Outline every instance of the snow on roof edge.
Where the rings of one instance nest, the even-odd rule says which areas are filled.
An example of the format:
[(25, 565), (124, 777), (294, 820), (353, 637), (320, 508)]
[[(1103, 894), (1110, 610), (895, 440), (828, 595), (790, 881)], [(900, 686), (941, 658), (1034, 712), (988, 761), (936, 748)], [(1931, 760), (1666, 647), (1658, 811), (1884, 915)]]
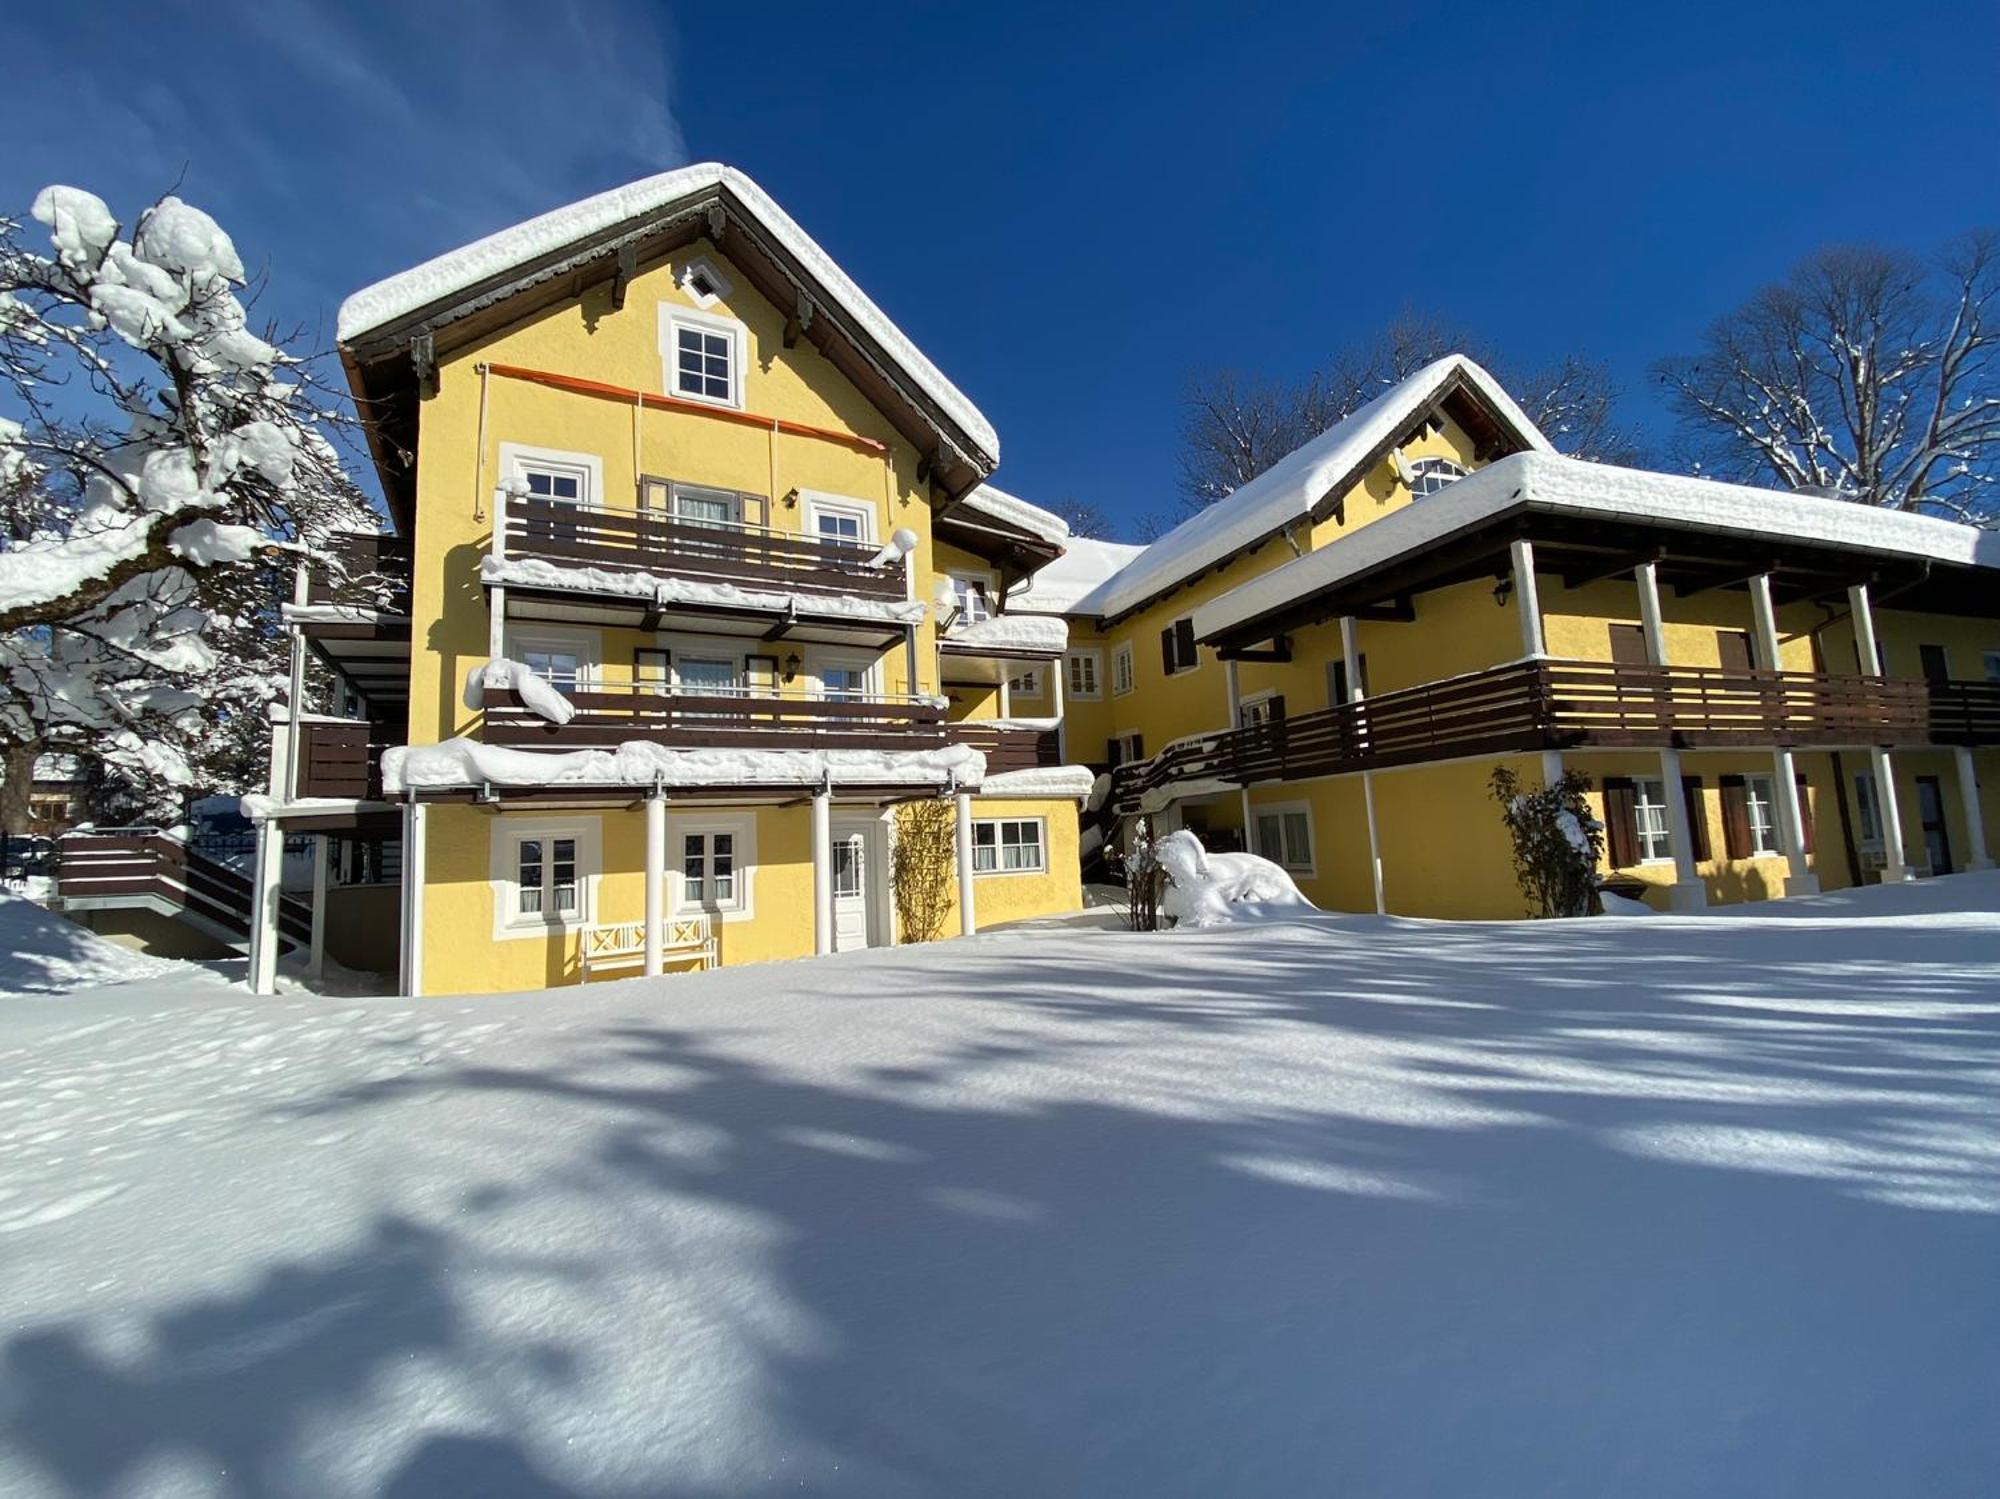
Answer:
[(842, 311), (853, 318), (996, 466), (1001, 452), (997, 432), (973, 403), (921, 351), (817, 242), (749, 176), (720, 162), (702, 162), (644, 178), (525, 220), (364, 287), (343, 300), (336, 317), (336, 339), (342, 343), (513, 268), (625, 221), (651, 213), (712, 186), (724, 186), (819, 281)]
[(1830, 547), (2000, 570), (2000, 533), (1937, 518), (1834, 499), (1597, 463), (1535, 451), (1500, 459), (1435, 494), (1239, 586), (1194, 610), (1195, 634), (1203, 639), (1253, 620), (1511, 509), (1647, 521), (1681, 529), (1805, 540)]
[(962, 506), (973, 509), (1055, 543), (1065, 543), (1070, 538), (1070, 526), (1061, 516), (1022, 499), (989, 483), (981, 483), (968, 492), (959, 502)]
[(1241, 549), (1266, 538), (1290, 520), (1303, 516), (1337, 483), (1347, 482), (1348, 472), (1455, 377), (1462, 377), (1534, 451), (1553, 452), (1546, 437), (1491, 374), (1465, 355), (1454, 353), (1424, 366), (1220, 500), (1202, 510), (1148, 546), (1142, 554), (1080, 599), (1074, 611), (1106, 617), (1127, 613)]

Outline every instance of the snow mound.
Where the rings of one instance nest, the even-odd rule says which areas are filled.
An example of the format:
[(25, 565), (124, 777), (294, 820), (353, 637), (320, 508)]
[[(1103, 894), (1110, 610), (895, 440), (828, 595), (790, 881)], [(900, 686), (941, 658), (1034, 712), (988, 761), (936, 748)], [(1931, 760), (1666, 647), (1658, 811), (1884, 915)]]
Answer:
[(383, 755), (384, 788), (390, 796), (419, 788), (580, 786), (585, 785), (684, 788), (739, 785), (815, 786), (830, 780), (833, 785), (957, 786), (974, 790), (984, 778), (984, 754), (963, 744), (907, 751), (730, 748), (674, 749), (647, 740), (627, 740), (612, 748), (554, 752), (517, 749), (456, 737), (433, 745), (390, 747)]
[(488, 662), (480, 672), (481, 688), (513, 691), (528, 709), (549, 723), (560, 725), (567, 723), (575, 713), (575, 705), (544, 678), (523, 663), (499, 657)]
[(1085, 801), (1090, 797), (1098, 777), (1085, 765), (1056, 765), (1031, 767), (987, 775), (980, 788), (983, 796), (1044, 797)]
[(997, 653), (1009, 650), (1037, 653), (1061, 653), (1069, 643), (1067, 620), (1051, 616), (1019, 616), (1008, 614), (956, 625), (944, 634), (942, 643)]
[(1207, 928), (1317, 909), (1300, 893), (1290, 876), (1274, 862), (1250, 853), (1209, 853), (1192, 832), (1184, 830), (1169, 834), (1154, 844), (1155, 854), (1167, 877), (1168, 884), (1160, 910), (1182, 928)]
[(42, 994), (61, 994), (186, 971), (187, 965), (146, 956), (105, 940), (83, 927), (0, 888), (0, 999)]

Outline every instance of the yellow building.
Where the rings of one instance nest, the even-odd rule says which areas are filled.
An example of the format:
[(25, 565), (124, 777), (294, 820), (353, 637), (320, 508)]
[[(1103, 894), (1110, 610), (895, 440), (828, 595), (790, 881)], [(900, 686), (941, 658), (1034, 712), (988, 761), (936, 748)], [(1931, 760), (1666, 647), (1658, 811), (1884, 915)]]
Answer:
[[(651, 178), (527, 222), (358, 293), (341, 308), (338, 339), (394, 520), (394, 537), (353, 539), (303, 576), (287, 615), (306, 651), (333, 669), (336, 702), (277, 729), (267, 825), (321, 838), (316, 954), (337, 937), (365, 848), (397, 849), (371, 867), (400, 885), (402, 985), (413, 994), (523, 989), (606, 975), (797, 956), (904, 940), (894, 868), (917, 860), (899, 808), (942, 799), (953, 808), (943, 873), (950, 931), (1078, 907), (1078, 814), (1091, 774), (1058, 762), (1060, 702), (1045, 685), (1067, 639), (1061, 620), (1008, 617), (1005, 593), (1064, 550), (1057, 518), (983, 485), (1000, 451), (988, 422), (800, 227), (740, 172), (705, 164)], [(1010, 676), (1040, 679), (1044, 700), (1031, 716), (1009, 711)], [(267, 988), (277, 946), (274, 915), (252, 960)], [(275, 906), (274, 860), (258, 884)]]

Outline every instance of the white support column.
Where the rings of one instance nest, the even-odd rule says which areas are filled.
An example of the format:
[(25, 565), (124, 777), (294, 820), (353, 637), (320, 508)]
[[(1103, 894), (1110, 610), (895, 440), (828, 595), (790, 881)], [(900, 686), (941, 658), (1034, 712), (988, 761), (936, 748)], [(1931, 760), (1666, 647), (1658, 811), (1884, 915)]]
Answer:
[(1700, 910), (1708, 905), (1705, 887), (1699, 875), (1694, 856), (1694, 844), (1686, 797), (1682, 784), (1682, 769), (1679, 751), (1673, 748), (1662, 748), (1659, 753), (1663, 795), (1665, 800), (1670, 850), (1675, 866), (1675, 882), (1668, 893), (1670, 908), (1677, 910)]
[(275, 994), (275, 977), (280, 940), (277, 925), (280, 902), (284, 834), (281, 825), (271, 819), (257, 824), (249, 921), (249, 987), (255, 995)]
[(999, 662), (998, 707), (998, 716), (1003, 719), (1011, 717), (1011, 664), (1003, 660)]
[(1546, 655), (1538, 591), (1534, 568), (1533, 544), (1524, 537), (1515, 539), (1510, 545), (1514, 601), (1519, 613), (1523, 655), (1530, 658)]
[(1226, 698), (1226, 728), (1233, 729), (1240, 725), (1241, 698), (1239, 672), (1239, 663), (1234, 659), (1228, 659), (1223, 663), (1225, 668), (1224, 674)]
[[(1378, 915), (1386, 914), (1385, 881), (1379, 842), (1373, 772), (1364, 772), (1362, 776), (1365, 821), (1368, 840), (1370, 869), (1375, 911)], [(1365, 690), (1361, 674), (1356, 621), (1352, 616), (1341, 616), (1339, 623), (1340, 637), (1345, 671), (1348, 701), (1357, 705), (1365, 700)]]
[(957, 862), (958, 900), (962, 935), (973, 935), (977, 932), (972, 836), (971, 795), (962, 790), (955, 796), (955, 845)]
[(1067, 763), (1065, 709), (1065, 693), (1068, 664), (1068, 656), (1066, 652), (1057, 657), (1049, 668), (1052, 674), (1050, 689), (1051, 711), (1056, 723), (1056, 731), (1058, 746), (1058, 763)]
[(666, 798), (656, 790), (644, 803), (645, 857), (643, 896), (644, 929), (643, 940), (643, 971), (646, 976), (657, 976), (663, 971), (664, 903), (666, 848)]
[(815, 953), (823, 955), (833, 951), (834, 932), (832, 887), (830, 819), (831, 799), (830, 787), (824, 783), (814, 792), (811, 805), (811, 854), (813, 881), (813, 917)]
[(1649, 561), (1638, 565), (1633, 572), (1638, 591), (1643, 632), (1649, 660), (1655, 667), (1668, 664), (1656, 563)]
[(1955, 772), (1960, 794), (1967, 839), (1967, 856), (1964, 867), (1968, 872), (1994, 868), (1987, 846), (1974, 755), (1969, 748), (1957, 747), (1954, 751)]
[[(1804, 849), (1803, 821), (1793, 754), (1789, 749), (1773, 748), (1773, 790), (1781, 849), (1788, 862), (1787, 894), (1813, 894), (1820, 889), (1818, 877), (1809, 870)], [(1783, 669), (1769, 574), (1758, 574), (1749, 581), (1759, 667), (1773, 673)]]
[[(1884, 864), (1880, 878), (1885, 885), (1913, 880), (1916, 872), (1907, 864), (1903, 842), (1903, 829), (1892, 758), (1886, 749), (1875, 745), (1870, 751), (1878, 814), (1882, 825)], [(1881, 677), (1881, 659), (1867, 584), (1850, 585), (1848, 595), (1860, 673), (1868, 677)]]
[(1764, 670), (1775, 671), (1781, 670), (1781, 658), (1769, 574), (1759, 574), (1750, 579), (1749, 585), (1759, 666)]
[(279, 791), (282, 800), (291, 801), (301, 794), (298, 767), (300, 743), (304, 732), (306, 655), (303, 633), (296, 625), (290, 628), (290, 666), (288, 684), (288, 706), (289, 732), (286, 739), (282, 782)]
[(330, 878), (331, 839), (322, 834), (313, 836), (313, 871), (310, 942), (307, 969), (308, 976), (316, 982), (323, 977), (325, 964), (326, 910)]
[(423, 950), (425, 851), (427, 807), (418, 801), (405, 801), (403, 821), (402, 880), (402, 937), (401, 994), (406, 997), (420, 997), (423, 991)]
[(1562, 754), (1557, 750), (1543, 750), (1540, 755), (1540, 765), (1544, 786), (1554, 787), (1565, 776), (1565, 766)]

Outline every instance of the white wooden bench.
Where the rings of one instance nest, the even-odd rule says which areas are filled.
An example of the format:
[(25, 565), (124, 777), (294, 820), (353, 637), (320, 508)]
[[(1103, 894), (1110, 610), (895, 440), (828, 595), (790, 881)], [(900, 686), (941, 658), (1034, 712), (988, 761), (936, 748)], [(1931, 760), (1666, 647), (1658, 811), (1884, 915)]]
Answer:
[[(579, 951), (582, 977), (587, 980), (596, 973), (625, 968), (643, 969), (645, 954), (645, 927), (643, 921), (585, 926), (582, 931)], [(663, 962), (692, 962), (705, 970), (718, 966), (717, 946), (710, 917), (706, 914), (668, 919), (663, 923), (662, 950)]]

